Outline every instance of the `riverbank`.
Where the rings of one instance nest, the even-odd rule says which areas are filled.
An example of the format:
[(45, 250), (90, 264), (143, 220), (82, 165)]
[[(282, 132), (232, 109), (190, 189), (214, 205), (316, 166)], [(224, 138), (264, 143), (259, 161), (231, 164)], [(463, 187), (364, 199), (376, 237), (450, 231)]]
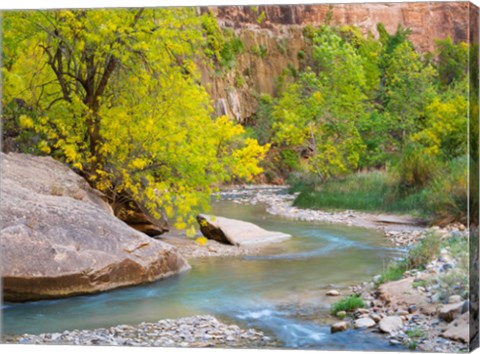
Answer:
[(381, 283), (381, 275), (375, 276), (372, 281), (360, 284), (351, 288), (350, 296), (356, 296), (364, 301), (365, 306), (349, 313), (338, 313), (334, 316), (342, 320), (332, 325), (332, 331), (341, 331), (348, 327), (384, 333), (391, 344), (402, 344), (411, 350), (416, 349), (431, 352), (460, 352), (468, 350), (469, 336), (469, 318), (470, 304), (468, 300), (468, 232), (452, 228), (448, 230), (435, 228), (428, 231), (440, 239), (439, 255), (418, 269), (412, 269), (405, 271), (398, 280)]
[(120, 325), (107, 328), (102, 328), (91, 330), (79, 330), (65, 331), (61, 333), (47, 333), (36, 335), (26, 334), (18, 336), (3, 336), (3, 344), (53, 344), (76, 345), (146, 346), (165, 347), (185, 347), (200, 348), (204, 347), (245, 348), (260, 348), (271, 344), (272, 339), (261, 332), (253, 329), (242, 329), (236, 325), (228, 325), (209, 315), (167, 320), (163, 320), (153, 323), (141, 323), (137, 325)]
[[(367, 306), (349, 314), (348, 321), (335, 322), (332, 327), (365, 329), (384, 333), (392, 345), (402, 344), (408, 348), (439, 352), (452, 352), (465, 351), (468, 347), (468, 290), (464, 285), (469, 283), (467, 278), (468, 260), (468, 232), (463, 224), (450, 224), (443, 228), (435, 227), (427, 229), (423, 221), (404, 215), (377, 214), (354, 211), (331, 211), (300, 209), (292, 205), (296, 195), (288, 193), (288, 187), (266, 186), (233, 187), (221, 192), (221, 198), (240, 204), (265, 204), (268, 213), (294, 220), (315, 221), (374, 229), (381, 232), (398, 247), (413, 247), (422, 240), (427, 232), (436, 234), (441, 243), (438, 257), (423, 265), (425, 270), (415, 269), (409, 270), (400, 276), (401, 280), (387, 281), (383, 284), (379, 284), (380, 274), (371, 281), (350, 287), (351, 294), (362, 298)], [(446, 322), (444, 313), (452, 313)], [(393, 329), (384, 323), (396, 323)]]
[(348, 210), (343, 211), (337, 210), (326, 211), (322, 210), (302, 209), (293, 206), (293, 202), (298, 194), (296, 193), (292, 194), (288, 193), (289, 186), (254, 185), (256, 186), (232, 186), (223, 190), (219, 194), (222, 199), (230, 200), (234, 203), (255, 205), (260, 204), (265, 204), (267, 213), (294, 220), (305, 221), (316, 221), (326, 223), (337, 224), (372, 229), (383, 232), (397, 247), (402, 247), (409, 246), (417, 242), (422, 233), (425, 229), (425, 221), (420, 219), (405, 215), (388, 214), (382, 213), (377, 214)]

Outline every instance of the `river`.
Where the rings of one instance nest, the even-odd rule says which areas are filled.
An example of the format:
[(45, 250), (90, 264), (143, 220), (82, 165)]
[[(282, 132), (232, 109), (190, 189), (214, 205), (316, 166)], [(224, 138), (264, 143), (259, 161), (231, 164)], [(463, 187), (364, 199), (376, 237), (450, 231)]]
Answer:
[(269, 230), (288, 233), (293, 236), (290, 240), (267, 247), (261, 255), (232, 258), (191, 259), (192, 269), (188, 272), (148, 285), (126, 288), (99, 294), (17, 304), (5, 303), (3, 307), (3, 329), (5, 334), (56, 332), (75, 329), (90, 329), (121, 324), (129, 324), (202, 314), (213, 314), (223, 321), (259, 329), (275, 338), (280, 347), (331, 350), (367, 350), (400, 351), (402, 347), (391, 345), (378, 334), (352, 330), (330, 335), (328, 312), (333, 299), (325, 296), (326, 289), (336, 288), (346, 292), (349, 285), (369, 280), (372, 276), (381, 272), (383, 268), (392, 258), (400, 256), (401, 251), (393, 248), (383, 235), (376, 231), (358, 228), (289, 220), (267, 214), (263, 205), (240, 205), (230, 201), (223, 200), (213, 203), (213, 214), (252, 222)]

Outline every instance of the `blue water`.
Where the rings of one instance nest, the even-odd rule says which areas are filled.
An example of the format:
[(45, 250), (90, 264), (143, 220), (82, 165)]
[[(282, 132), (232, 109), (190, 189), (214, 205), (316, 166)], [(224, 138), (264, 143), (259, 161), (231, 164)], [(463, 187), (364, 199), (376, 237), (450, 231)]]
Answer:
[(401, 251), (393, 248), (380, 233), (364, 229), (288, 220), (266, 214), (263, 206), (244, 206), (225, 201), (215, 203), (213, 212), (217, 215), (235, 218), (253, 222), (269, 230), (281, 231), (293, 235), (292, 239), (269, 247), (260, 255), (234, 258), (215, 258), (191, 260), (192, 269), (185, 273), (147, 285), (121, 289), (100, 294), (62, 299), (24, 303), (6, 303), (3, 307), (3, 329), (5, 334), (56, 332), (75, 329), (90, 329), (121, 324), (129, 324), (202, 314), (212, 314), (224, 321), (260, 329), (277, 339), (282, 347), (341, 350), (401, 350), (398, 346), (393, 346), (373, 332), (348, 331), (331, 335), (326, 321), (331, 300), (324, 296), (325, 290), (333, 286), (343, 289), (349, 285), (368, 280), (381, 271), (389, 260), (399, 256)]

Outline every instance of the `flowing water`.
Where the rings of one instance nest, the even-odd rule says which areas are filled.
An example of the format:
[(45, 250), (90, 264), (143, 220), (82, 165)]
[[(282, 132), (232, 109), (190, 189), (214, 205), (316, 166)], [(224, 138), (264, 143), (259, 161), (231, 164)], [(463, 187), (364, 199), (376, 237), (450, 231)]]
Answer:
[(275, 338), (281, 347), (296, 348), (347, 350), (402, 350), (398, 347), (390, 345), (377, 334), (351, 330), (330, 335), (329, 325), (325, 323), (332, 299), (324, 296), (326, 290), (334, 286), (344, 290), (349, 285), (368, 280), (380, 272), (389, 260), (400, 255), (400, 251), (391, 247), (383, 235), (373, 230), (288, 220), (266, 214), (264, 206), (239, 205), (229, 201), (214, 202), (213, 212), (217, 215), (253, 222), (266, 229), (288, 233), (293, 236), (290, 240), (270, 246), (259, 256), (250, 256), (234, 258), (213, 258), (191, 260), (191, 271), (152, 284), (116, 290), (96, 295), (80, 296), (70, 298), (17, 304), (5, 303), (3, 309), (3, 329), (5, 334), (56, 332), (75, 329), (90, 329), (121, 324), (129, 324), (202, 314), (213, 314), (222, 320), (262, 330)]

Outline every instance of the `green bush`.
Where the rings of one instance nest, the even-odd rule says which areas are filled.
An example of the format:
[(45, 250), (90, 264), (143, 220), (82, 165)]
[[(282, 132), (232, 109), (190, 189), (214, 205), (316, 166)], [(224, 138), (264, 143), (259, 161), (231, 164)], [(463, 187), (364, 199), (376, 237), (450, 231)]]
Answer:
[(454, 221), (459, 221), (466, 224), (468, 203), (468, 168), (467, 157), (455, 159), (449, 162), (446, 167), (444, 173), (438, 175), (432, 182), (427, 189), (425, 195), (425, 207), (434, 217), (436, 222), (444, 224)]
[(286, 166), (289, 170), (297, 170), (299, 166), (299, 158), (298, 154), (294, 151), (289, 149), (286, 149), (281, 151), (281, 161), (282, 165)]
[(412, 144), (406, 147), (400, 160), (393, 170), (393, 176), (394, 184), (400, 188), (401, 192), (424, 187), (438, 175), (440, 167), (438, 161), (424, 153), (421, 148), (416, 145)]
[(352, 311), (359, 308), (364, 308), (365, 304), (363, 300), (359, 297), (355, 295), (351, 295), (331, 305), (331, 314), (335, 314), (340, 311)]
[(441, 239), (437, 233), (433, 231), (429, 230), (424, 233), (424, 238), (419, 242), (415, 246), (409, 250), (407, 258), (407, 265), (408, 269), (417, 269), (423, 267), (431, 261), (439, 252), (441, 244)]

